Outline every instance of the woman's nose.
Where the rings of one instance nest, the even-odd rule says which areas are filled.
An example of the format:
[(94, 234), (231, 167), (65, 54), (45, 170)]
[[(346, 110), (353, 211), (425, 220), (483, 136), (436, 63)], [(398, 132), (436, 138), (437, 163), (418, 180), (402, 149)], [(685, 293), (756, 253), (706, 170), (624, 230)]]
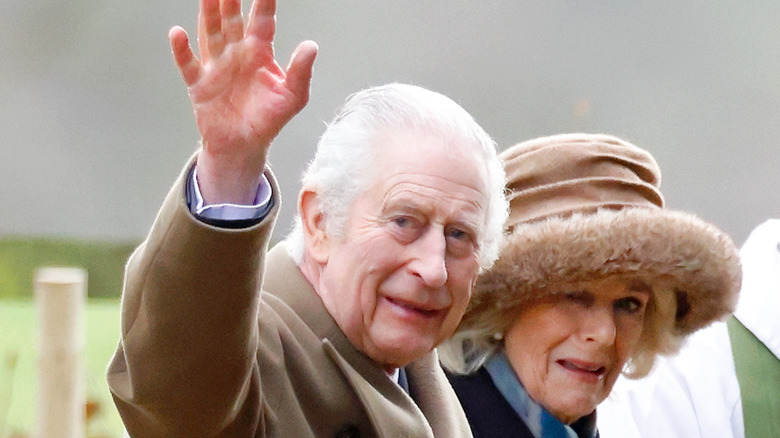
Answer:
[(616, 335), (616, 326), (612, 310), (598, 307), (589, 309), (582, 324), (582, 337), (589, 342), (598, 342), (605, 345), (610, 345), (614, 343)]

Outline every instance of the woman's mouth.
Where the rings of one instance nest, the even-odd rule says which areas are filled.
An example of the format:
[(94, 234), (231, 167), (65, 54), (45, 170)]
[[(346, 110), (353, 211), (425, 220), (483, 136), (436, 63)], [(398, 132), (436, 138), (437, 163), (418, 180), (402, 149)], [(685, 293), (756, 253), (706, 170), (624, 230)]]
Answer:
[(577, 360), (573, 359), (561, 359), (556, 361), (560, 366), (573, 373), (578, 377), (587, 381), (599, 381), (606, 372), (606, 367), (597, 363)]

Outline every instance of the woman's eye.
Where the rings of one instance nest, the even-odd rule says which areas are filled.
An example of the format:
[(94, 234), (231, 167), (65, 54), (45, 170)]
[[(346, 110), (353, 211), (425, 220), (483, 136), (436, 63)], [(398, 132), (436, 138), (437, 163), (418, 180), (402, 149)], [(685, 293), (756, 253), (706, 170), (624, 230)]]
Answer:
[(644, 303), (637, 299), (632, 297), (633, 298), (625, 298), (618, 300), (615, 304), (616, 309), (628, 312), (629, 313), (635, 313), (639, 311), (643, 308)]
[(589, 298), (588, 294), (584, 291), (571, 291), (564, 293), (564, 295), (567, 299), (580, 302), (585, 302), (589, 301)]

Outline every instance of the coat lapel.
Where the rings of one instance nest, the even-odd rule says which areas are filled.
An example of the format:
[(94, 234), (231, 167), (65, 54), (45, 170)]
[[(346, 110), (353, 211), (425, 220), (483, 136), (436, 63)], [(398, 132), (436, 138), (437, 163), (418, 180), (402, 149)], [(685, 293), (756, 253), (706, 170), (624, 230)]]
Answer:
[[(329, 340), (325, 339), (322, 346), (328, 355), (341, 370), (362, 402), (365, 410), (380, 437), (433, 437), (433, 432), (428, 425), (428, 421), (412, 399), (403, 391), (397, 387), (389, 394), (383, 393), (359, 372), (340, 354)], [(384, 377), (390, 385), (396, 386), (389, 378)]]
[(406, 366), (410, 389), (410, 393), (428, 420), (436, 437), (472, 437), (471, 430), (462, 408), (438, 361), (438, 356), (435, 351)]

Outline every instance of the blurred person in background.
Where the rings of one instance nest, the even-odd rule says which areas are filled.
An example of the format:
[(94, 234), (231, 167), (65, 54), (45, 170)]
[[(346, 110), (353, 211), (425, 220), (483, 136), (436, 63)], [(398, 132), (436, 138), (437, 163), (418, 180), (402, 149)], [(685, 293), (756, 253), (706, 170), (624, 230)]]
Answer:
[(602, 405), (598, 421), (604, 437), (627, 437), (780, 438), (780, 219), (770, 219), (754, 229), (740, 250), (743, 269), (743, 282), (736, 311), (727, 321), (715, 323), (691, 336), (677, 356), (661, 358), (649, 377), (636, 381), (619, 378), (612, 394)]

